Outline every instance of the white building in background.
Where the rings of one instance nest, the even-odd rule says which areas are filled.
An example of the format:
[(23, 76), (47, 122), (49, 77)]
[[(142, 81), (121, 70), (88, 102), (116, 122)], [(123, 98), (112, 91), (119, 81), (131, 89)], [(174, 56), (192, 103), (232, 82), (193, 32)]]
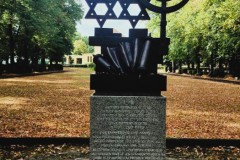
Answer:
[(86, 65), (92, 63), (93, 63), (93, 55), (100, 54), (101, 52), (101, 47), (94, 47), (94, 53), (84, 53), (81, 55), (65, 55), (64, 58), (64, 65)]
[(84, 65), (88, 64), (93, 63), (93, 53), (85, 53), (81, 55), (65, 55), (64, 58), (64, 64), (67, 65), (71, 65), (69, 64), (76, 65)]

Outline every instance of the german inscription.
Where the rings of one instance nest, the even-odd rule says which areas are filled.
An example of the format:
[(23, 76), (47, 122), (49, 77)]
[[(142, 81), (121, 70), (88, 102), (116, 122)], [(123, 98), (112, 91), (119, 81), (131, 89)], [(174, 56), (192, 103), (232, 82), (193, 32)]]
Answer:
[(158, 160), (165, 157), (165, 98), (161, 97), (130, 97), (98, 96), (91, 96), (91, 131), (90, 154), (91, 160)]

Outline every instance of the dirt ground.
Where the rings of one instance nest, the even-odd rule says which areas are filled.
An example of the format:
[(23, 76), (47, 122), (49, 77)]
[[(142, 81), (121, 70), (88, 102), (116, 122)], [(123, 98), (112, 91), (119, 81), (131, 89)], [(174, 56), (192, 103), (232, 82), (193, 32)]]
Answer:
[[(52, 144), (50, 145), (39, 145), (28, 147), (30, 146), (19, 145), (15, 145), (0, 147), (0, 158), (4, 159), (31, 160), (71, 160), (89, 160), (89, 146), (80, 145), (73, 145), (69, 144), (57, 145)], [(199, 146), (193, 147), (189, 147), (185, 147), (167, 148), (166, 151), (166, 160), (190, 160), (188, 159), (195, 160), (239, 160), (240, 156), (240, 149), (236, 147), (228, 146), (223, 147), (221, 146), (217, 147), (203, 148)]]
[[(93, 71), (86, 69), (68, 68), (62, 73), (57, 73), (44, 75), (25, 77), (20, 77), (4, 79), (0, 79), (0, 137), (89, 137), (89, 97), (94, 92), (89, 90), (89, 76)], [(168, 76), (168, 91), (162, 94), (167, 97), (167, 137), (176, 138), (176, 137), (185, 138), (215, 138), (240, 139), (240, 85), (231, 84), (201, 80), (193, 79), (185, 77)]]
[(240, 85), (217, 82), (195, 79), (188, 78), (186, 77), (168, 76), (168, 91), (163, 94), (167, 97), (167, 136), (170, 137), (182, 138), (180, 137), (189, 138), (223, 138), (230, 139), (228, 138), (240, 139)]

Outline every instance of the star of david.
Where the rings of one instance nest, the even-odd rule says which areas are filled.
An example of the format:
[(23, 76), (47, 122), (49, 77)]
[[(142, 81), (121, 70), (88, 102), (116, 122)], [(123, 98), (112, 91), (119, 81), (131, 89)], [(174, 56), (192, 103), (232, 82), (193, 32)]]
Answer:
[[(146, 9), (139, 3), (139, 0), (119, 0), (119, 2), (123, 10), (122, 11), (119, 17), (119, 19), (125, 19), (129, 20), (133, 28), (135, 28), (135, 27), (139, 20), (149, 20), (150, 18), (147, 12), (146, 13)], [(138, 4), (138, 7), (139, 5), (141, 11), (140, 11), (138, 15), (134, 16), (129, 13), (128, 9), (131, 4)]]
[[(102, 28), (107, 19), (122, 20), (129, 20), (129, 21), (134, 29), (139, 20), (149, 20), (150, 18), (147, 12), (146, 13), (146, 8), (142, 6), (139, 2), (139, 0), (86, 0), (87, 3), (89, 7), (89, 11), (87, 13), (85, 17), (87, 19), (96, 19), (101, 28)], [(98, 4), (105, 4), (107, 7), (107, 12), (103, 15), (99, 15), (96, 13), (95, 8)], [(131, 4), (138, 4), (140, 10), (139, 14), (134, 16), (129, 13), (128, 9)], [(117, 2), (121, 5), (122, 11), (119, 16), (118, 18), (116, 15), (113, 9)]]

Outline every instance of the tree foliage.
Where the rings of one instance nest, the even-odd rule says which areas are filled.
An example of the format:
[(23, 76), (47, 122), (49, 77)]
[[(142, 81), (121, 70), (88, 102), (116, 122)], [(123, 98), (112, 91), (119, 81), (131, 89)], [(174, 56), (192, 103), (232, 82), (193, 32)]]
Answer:
[(80, 35), (82, 34), (76, 33), (74, 40), (73, 46), (74, 46), (73, 54), (80, 55), (86, 53), (93, 53), (94, 49), (93, 47), (88, 45), (89, 44), (88, 41), (88, 37), (84, 36)]
[[(45, 64), (45, 58), (49, 58), (51, 62), (57, 62), (62, 61), (62, 55), (72, 52), (73, 46), (72, 41), (76, 30), (75, 26), (76, 21), (82, 18), (83, 12), (81, 5), (74, 0), (8, 0), (0, 1), (0, 58), (8, 63), (10, 57), (10, 64), (13, 66), (17, 64), (21, 64), (20, 66), (28, 65), (31, 64), (32, 66), (37, 65), (39, 59), (42, 59), (42, 64)], [(17, 56), (17, 63), (16, 59)]]
[(76, 40), (74, 43), (74, 49), (73, 53), (77, 55), (82, 55), (83, 53), (87, 53), (87, 45), (86, 44), (83, 40), (79, 39), (81, 40)]
[[(227, 70), (230, 74), (239, 75), (240, 73), (240, 8), (239, 10), (240, 0), (190, 0), (188, 4), (183, 8), (175, 13), (168, 15), (167, 35), (171, 38), (170, 51), (168, 58), (172, 61), (177, 62), (179, 66), (183, 63), (186, 63), (189, 69), (191, 63), (193, 69), (195, 66), (200, 74), (200, 66), (210, 67), (211, 73), (213, 73), (214, 67)], [(159, 35), (159, 18), (152, 18), (149, 24), (149, 28), (153, 33), (153, 35)], [(158, 15), (154, 14), (152, 15), (156, 17)]]

